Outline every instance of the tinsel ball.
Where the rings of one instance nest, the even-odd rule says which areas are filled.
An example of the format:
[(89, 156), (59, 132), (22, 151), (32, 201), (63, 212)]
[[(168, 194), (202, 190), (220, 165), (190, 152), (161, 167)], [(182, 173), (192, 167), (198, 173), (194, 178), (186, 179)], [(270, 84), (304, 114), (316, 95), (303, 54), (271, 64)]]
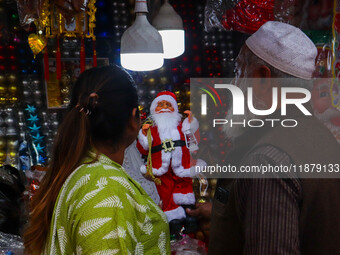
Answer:
[(6, 131), (6, 136), (13, 136), (17, 135), (17, 132), (15, 128), (13, 127), (8, 127)]
[(42, 129), (43, 133), (47, 133), (49, 130), (49, 123), (47, 122), (43, 122), (42, 125)]
[(31, 93), (29, 92), (31, 91), (25, 90), (22, 91), (24, 97), (29, 97)]
[(17, 152), (15, 151), (11, 151), (10, 150), (9, 155), (11, 158), (15, 158), (17, 156)]
[(29, 82), (28, 80), (22, 80), (22, 84), (24, 87), (28, 86)]
[(153, 97), (155, 97), (157, 92), (157, 91), (153, 89), (149, 91), (150, 95)]
[(40, 82), (39, 80), (35, 79), (36, 80), (32, 80), (34, 81), (32, 82), (35, 87), (39, 86)]
[(41, 96), (41, 91), (39, 90), (35, 90), (34, 93), (35, 98), (40, 98)]
[(8, 99), (11, 104), (12, 104), (16, 103), (18, 100), (18, 98), (14, 96), (9, 98)]
[(149, 78), (147, 81), (148, 85), (152, 86), (156, 84), (156, 79), (153, 77)]
[(168, 78), (164, 76), (165, 77), (160, 77), (160, 83), (163, 85), (167, 84), (169, 81), (169, 79)]
[(0, 161), (3, 162), (6, 158), (7, 156), (5, 151), (1, 150), (0, 151)]
[(24, 116), (24, 112), (20, 110), (20, 111), (17, 112), (17, 113), (19, 117), (19, 118)]
[(18, 146), (18, 140), (10, 139), (7, 144), (9, 148), (9, 149), (14, 150), (16, 150)]
[(17, 80), (17, 76), (13, 74), (9, 74), (7, 78), (10, 83), (15, 83)]
[(4, 136), (0, 136), (0, 150), (4, 148), (5, 148), (7, 143), (6, 144), (6, 140)]
[(8, 89), (8, 92), (12, 94), (15, 94), (17, 91), (17, 86), (15, 85), (10, 85)]
[(70, 56), (70, 52), (68, 50), (64, 50), (63, 52), (62, 50), (62, 56), (66, 58)]
[(10, 126), (14, 124), (14, 119), (12, 114), (8, 116), (5, 118), (5, 123)]
[(6, 88), (4, 85), (0, 85), (0, 95), (1, 95), (5, 94), (7, 89)]
[(0, 74), (0, 83), (6, 82), (5, 81), (6, 79), (4, 75)]

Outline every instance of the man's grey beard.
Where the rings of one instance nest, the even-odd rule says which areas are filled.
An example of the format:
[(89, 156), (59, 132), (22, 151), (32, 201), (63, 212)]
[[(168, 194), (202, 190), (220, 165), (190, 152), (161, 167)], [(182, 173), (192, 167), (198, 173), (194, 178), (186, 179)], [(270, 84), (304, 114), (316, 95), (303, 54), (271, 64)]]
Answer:
[[(226, 119), (228, 120), (228, 124), (224, 125), (223, 127), (223, 131), (226, 137), (227, 138), (233, 140), (238, 137), (245, 133), (245, 132), (249, 130), (249, 128), (246, 124), (246, 128), (242, 125), (236, 125), (230, 126), (230, 120), (232, 119), (233, 122), (242, 122), (245, 120), (246, 123), (248, 120), (256, 118), (257, 119), (261, 118), (261, 115), (260, 117), (250, 112), (247, 106), (246, 99), (245, 101), (245, 114), (243, 115), (233, 115), (233, 105), (232, 98), (230, 98), (229, 102), (229, 106), (227, 114), (225, 118)], [(249, 86), (250, 79), (235, 79), (235, 84), (243, 91), (245, 98), (247, 98), (247, 89)], [(256, 97), (253, 92), (253, 103), (255, 108), (259, 110), (264, 110), (269, 108), (266, 105), (262, 100), (257, 97)]]
[(158, 129), (158, 132), (161, 133), (166, 134), (164, 133), (169, 133), (169, 131), (176, 129), (179, 124), (181, 120), (181, 114), (180, 114), (176, 112), (165, 112), (161, 113), (156, 113), (151, 115), (151, 118), (155, 123)]

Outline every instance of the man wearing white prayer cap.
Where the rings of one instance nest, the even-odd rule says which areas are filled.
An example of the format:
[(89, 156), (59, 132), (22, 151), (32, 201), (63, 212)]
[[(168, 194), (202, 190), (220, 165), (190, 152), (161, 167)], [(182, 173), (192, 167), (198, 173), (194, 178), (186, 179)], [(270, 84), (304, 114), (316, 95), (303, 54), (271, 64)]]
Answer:
[[(264, 177), (258, 174), (244, 175), (248, 178), (226, 179), (219, 178), (211, 211), (209, 211), (209, 204), (198, 205), (197, 209), (187, 212), (194, 216), (199, 215), (210, 233), (209, 254), (282, 255), (303, 255), (340, 254), (340, 243), (338, 239), (340, 235), (340, 178), (317, 179), (323, 175), (311, 175), (316, 178), (293, 172), (269, 173)], [(252, 82), (254, 108), (263, 110), (272, 107), (272, 87), (302, 87), (311, 89), (309, 85), (314, 72), (317, 49), (308, 37), (299, 29), (288, 24), (272, 21), (266, 23), (248, 39), (242, 48), (236, 61), (236, 75), (235, 84), (246, 93), (250, 83), (241, 78), (259, 78)], [(340, 148), (331, 133), (313, 116), (306, 116), (296, 107), (287, 108), (287, 116), (282, 116), (280, 108), (270, 116), (257, 116), (248, 111), (242, 119), (287, 118), (299, 120), (295, 128), (284, 128), (279, 125), (272, 127), (267, 125), (261, 128), (225, 128), (226, 135), (234, 139), (233, 151), (225, 158), (230, 164), (238, 167), (245, 166), (295, 166), (312, 167), (311, 163), (338, 167), (340, 162)], [(300, 99), (302, 94), (290, 93), (289, 99)], [(310, 104), (306, 103), (304, 107), (311, 113)], [(234, 119), (239, 116), (227, 116), (226, 119)], [(271, 78), (285, 78), (279, 80)]]

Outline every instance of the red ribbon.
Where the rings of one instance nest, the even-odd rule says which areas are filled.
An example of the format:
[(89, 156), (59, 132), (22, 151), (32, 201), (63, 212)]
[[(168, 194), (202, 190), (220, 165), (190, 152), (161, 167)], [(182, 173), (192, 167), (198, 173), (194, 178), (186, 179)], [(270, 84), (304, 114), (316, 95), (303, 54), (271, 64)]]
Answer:
[(57, 80), (60, 80), (61, 78), (61, 60), (60, 43), (59, 38), (57, 38), (57, 44), (56, 61), (56, 72)]
[(96, 42), (97, 41), (93, 40), (93, 67), (97, 67), (97, 59), (96, 46)]
[(85, 45), (84, 38), (82, 38), (81, 41), (80, 57), (80, 71), (81, 73), (85, 71)]
[(49, 63), (48, 52), (47, 48), (45, 48), (44, 55), (44, 70), (45, 80), (48, 81), (49, 81)]

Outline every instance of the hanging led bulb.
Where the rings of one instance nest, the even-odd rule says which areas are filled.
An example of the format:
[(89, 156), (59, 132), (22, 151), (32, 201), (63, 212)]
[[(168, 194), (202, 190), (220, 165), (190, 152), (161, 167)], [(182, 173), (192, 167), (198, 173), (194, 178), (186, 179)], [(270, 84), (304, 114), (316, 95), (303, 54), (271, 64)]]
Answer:
[(161, 7), (158, 14), (156, 16), (153, 21), (153, 27), (157, 28), (162, 37), (164, 52), (164, 58), (168, 59), (177, 57), (183, 54), (185, 49), (185, 33), (183, 27), (183, 22), (180, 16), (176, 12), (173, 8), (168, 2), (168, 0), (165, 0), (164, 4)]
[(163, 50), (162, 38), (160, 34), (148, 21), (146, 15), (147, 11), (147, 4), (145, 0), (136, 0), (135, 7), (136, 19), (133, 25), (126, 30), (123, 35), (121, 41), (121, 64), (124, 68), (135, 71), (149, 71), (157, 69), (163, 66), (164, 61)]

